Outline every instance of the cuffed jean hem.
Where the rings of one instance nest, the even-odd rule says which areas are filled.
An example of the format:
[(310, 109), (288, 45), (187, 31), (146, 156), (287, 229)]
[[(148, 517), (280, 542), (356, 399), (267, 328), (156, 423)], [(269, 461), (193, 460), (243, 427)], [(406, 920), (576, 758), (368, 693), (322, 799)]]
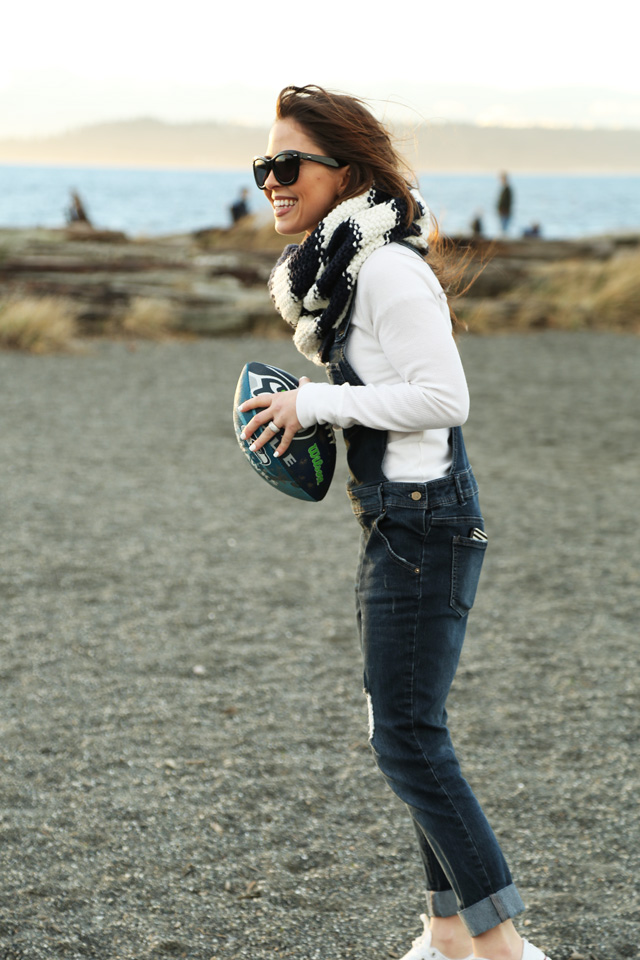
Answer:
[(496, 893), (468, 907), (458, 911), (460, 916), (472, 937), (481, 935), (501, 923), (518, 915), (525, 909), (524, 904), (514, 884), (510, 884)]
[(426, 891), (427, 911), (428, 917), (448, 917), (456, 915), (459, 910), (457, 899), (452, 889), (442, 891)]

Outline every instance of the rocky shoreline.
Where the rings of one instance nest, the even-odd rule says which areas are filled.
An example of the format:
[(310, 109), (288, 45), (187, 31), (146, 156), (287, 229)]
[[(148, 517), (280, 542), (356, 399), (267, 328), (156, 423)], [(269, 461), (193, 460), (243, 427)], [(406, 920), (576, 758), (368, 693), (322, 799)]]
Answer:
[(89, 336), (107, 333), (114, 320), (137, 299), (149, 300), (169, 306), (176, 330), (205, 336), (244, 332), (263, 322), (273, 320), (273, 309), (265, 286), (273, 260), (273, 254), (256, 252), (208, 251), (191, 235), (133, 241), (123, 235), (94, 231), (31, 231), (0, 231), (0, 297), (60, 297), (73, 305), (81, 333)]
[[(210, 230), (196, 234), (149, 239), (133, 239), (117, 233), (87, 229), (39, 230), (0, 230), (0, 299), (52, 297), (68, 303), (84, 336), (102, 335), (117, 329), (118, 319), (138, 301), (166, 312), (172, 330), (204, 337), (255, 332), (273, 335), (286, 332), (283, 322), (275, 315), (265, 284), (283, 240), (273, 233), (271, 225), (259, 226), (250, 221), (230, 230)], [(577, 328), (638, 330), (640, 326), (640, 288), (623, 289), (620, 315), (609, 316), (598, 302), (583, 302), (589, 283), (596, 293), (621, 266), (635, 275), (640, 258), (640, 236), (619, 236), (570, 241), (525, 240), (474, 242), (475, 264), (468, 270), (468, 279), (484, 266), (468, 294), (457, 302), (456, 312), (472, 331), (483, 333), (512, 329)], [(470, 240), (461, 238), (453, 242), (460, 249), (469, 249)], [(567, 276), (573, 276), (574, 289), (565, 289)]]

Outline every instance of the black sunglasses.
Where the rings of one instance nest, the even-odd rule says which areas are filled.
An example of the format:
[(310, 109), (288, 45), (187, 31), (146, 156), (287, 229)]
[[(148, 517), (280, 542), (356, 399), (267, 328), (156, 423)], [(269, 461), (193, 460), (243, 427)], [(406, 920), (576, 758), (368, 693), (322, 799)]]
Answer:
[(256, 184), (261, 189), (265, 189), (265, 184), (270, 172), (273, 171), (275, 177), (280, 184), (285, 186), (292, 185), (298, 179), (301, 159), (314, 161), (335, 168), (342, 166), (339, 162), (332, 158), (288, 150), (279, 153), (273, 157), (256, 157), (253, 161), (253, 171)]

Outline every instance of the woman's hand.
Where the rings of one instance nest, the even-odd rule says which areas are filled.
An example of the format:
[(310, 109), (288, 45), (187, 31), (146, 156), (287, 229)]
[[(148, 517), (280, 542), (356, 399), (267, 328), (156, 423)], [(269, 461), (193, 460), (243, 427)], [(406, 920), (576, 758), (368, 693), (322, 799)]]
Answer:
[(294, 390), (263, 394), (246, 401), (238, 407), (242, 413), (259, 407), (259, 412), (248, 422), (241, 435), (241, 439), (248, 441), (260, 426), (265, 426), (263, 433), (252, 442), (249, 449), (253, 451), (257, 451), (276, 436), (276, 432), (267, 425), (272, 423), (284, 432), (276, 450), (274, 456), (278, 457), (285, 453), (289, 446), (293, 437), (303, 427), (297, 419), (296, 408), (296, 400), (299, 389), (311, 381), (306, 377), (301, 377), (299, 383), (299, 387)]

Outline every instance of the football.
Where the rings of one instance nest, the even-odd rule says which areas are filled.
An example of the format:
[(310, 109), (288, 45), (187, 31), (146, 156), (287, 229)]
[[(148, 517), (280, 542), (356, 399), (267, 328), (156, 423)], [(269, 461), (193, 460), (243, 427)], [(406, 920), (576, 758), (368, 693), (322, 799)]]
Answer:
[(246, 364), (239, 377), (234, 399), (234, 426), (237, 439), (246, 457), (260, 476), (276, 489), (294, 498), (317, 502), (324, 498), (330, 486), (334, 473), (336, 458), (336, 444), (334, 430), (329, 425), (317, 424), (297, 432), (283, 457), (277, 458), (273, 455), (281, 438), (281, 434), (277, 434), (263, 447), (254, 453), (249, 450), (250, 443), (261, 434), (265, 428), (259, 428), (248, 441), (240, 439), (243, 429), (257, 412), (257, 408), (242, 413), (237, 409), (244, 401), (265, 393), (274, 393), (298, 388), (298, 380), (290, 374), (274, 366), (254, 361)]

